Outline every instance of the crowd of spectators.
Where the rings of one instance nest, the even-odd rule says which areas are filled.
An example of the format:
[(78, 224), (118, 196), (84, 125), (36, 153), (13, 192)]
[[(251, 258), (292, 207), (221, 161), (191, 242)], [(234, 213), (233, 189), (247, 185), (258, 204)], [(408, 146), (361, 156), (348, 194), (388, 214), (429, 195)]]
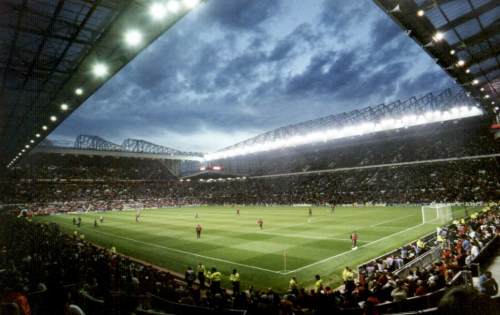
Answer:
[(170, 160), (150, 159), (146, 159), (127, 157), (91, 155), (79, 155), (52, 153), (33, 153), (28, 159), (13, 170), (15, 177), (21, 179), (27, 179), (34, 178), (48, 180), (70, 180), (74, 179), (98, 181), (123, 180), (166, 180), (176, 178), (169, 169)]
[(326, 173), (316, 173), (286, 176), (207, 181), (193, 178), (189, 181), (170, 180), (166, 181), (59, 181), (22, 181), (0, 184), (0, 202), (11, 204), (28, 204), (33, 211), (61, 212), (72, 211), (124, 209), (128, 204), (141, 203), (147, 208), (207, 204), (298, 204), (302, 203), (315, 204), (324, 204), (328, 203), (345, 204), (387, 203), (392, 204), (427, 204), (432, 202), (481, 201), (493, 200), (498, 196), (499, 184), (497, 176), (498, 170), (498, 158), (485, 158), (474, 160), (461, 160), (435, 163), (349, 170)]
[[(344, 288), (340, 290), (323, 286), (320, 275), (316, 275), (314, 288), (308, 289), (301, 287), (295, 278), (291, 279), (288, 293), (276, 292), (271, 287), (264, 290), (248, 287), (232, 291), (221, 288), (221, 276), (214, 267), (211, 274), (203, 278), (213, 281), (200, 285), (186, 275), (187, 283), (177, 280), (172, 274), (130, 259), (117, 253), (114, 248), (104, 249), (86, 242), (83, 235), (77, 233), (70, 235), (62, 233), (56, 224), (35, 224), (24, 218), (6, 215), (0, 215), (0, 243), (2, 254), (0, 258), (0, 281), (3, 285), (0, 289), (0, 299), (4, 306), (13, 303), (20, 309), (20, 314), (71, 314), (70, 309), (77, 314), (91, 304), (98, 307), (91, 314), (132, 314), (136, 309), (146, 310), (156, 306), (157, 299), (212, 309), (238, 309), (247, 310), (248, 314), (331, 314), (346, 309), (353, 310), (358, 309), (360, 314), (376, 314), (376, 305), (385, 301), (397, 302), (412, 296), (420, 296), (444, 287), (457, 272), (467, 268), (467, 256), (472, 254), (472, 247), (475, 243), (481, 249), (497, 234), (500, 221), (497, 205), (491, 210), (472, 215), (470, 219), (452, 224), (444, 229), (441, 260), (423, 270), (414, 270), (407, 278), (400, 278), (392, 272), (387, 262), (361, 273), (359, 282), (355, 282), (355, 275), (347, 266), (343, 273)], [(480, 290), (491, 296), (497, 293), (485, 286), (496, 288), (486, 274)]]
[[(373, 294), (378, 302), (391, 301), (397, 301), (415, 296), (422, 296), (430, 292), (434, 292), (445, 287), (461, 270), (472, 270), (472, 263), (477, 259), (480, 252), (489, 242), (493, 240), (500, 231), (500, 214), (496, 211), (488, 211), (491, 207), (486, 207), (483, 212), (476, 212), (465, 218), (458, 220), (454, 220), (452, 224), (439, 228), (436, 237), (427, 241), (419, 240), (408, 246), (402, 247), (398, 253), (392, 253), (384, 257), (379, 258), (365, 265), (360, 268), (360, 283)], [(431, 248), (439, 249), (440, 256), (437, 261), (423, 268), (419, 267), (412, 268), (408, 275), (401, 275), (396, 271), (409, 262), (425, 254)], [(486, 279), (481, 287), (481, 291), (491, 296), (498, 294), (498, 287)], [(491, 208), (496, 209), (498, 205)]]
[(316, 143), (309, 145), (266, 152), (210, 162), (214, 165), (222, 166), (226, 171), (238, 174), (261, 175), (285, 173), (327, 169), (407, 162), (459, 157), (491, 154), (500, 152), (500, 144), (492, 137), (488, 127), (488, 122), (480, 118), (473, 118), (454, 122), (445, 122), (438, 124), (433, 124), (357, 137), (337, 140), (331, 143)]

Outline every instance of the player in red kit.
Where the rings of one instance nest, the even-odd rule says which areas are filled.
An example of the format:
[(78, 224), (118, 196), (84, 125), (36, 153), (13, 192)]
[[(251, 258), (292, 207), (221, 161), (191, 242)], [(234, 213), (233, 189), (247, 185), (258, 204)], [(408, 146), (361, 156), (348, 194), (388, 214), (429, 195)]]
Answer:
[(352, 245), (352, 250), (356, 250), (357, 248), (357, 244), (358, 236), (355, 230), (354, 233), (353, 231), (351, 235)]
[(263, 228), (263, 222), (262, 218), (259, 218), (257, 221), (257, 223), (262, 231)]
[(200, 239), (201, 237), (202, 226), (199, 224), (197, 224), (195, 230), (196, 228), (196, 233), (197, 239)]

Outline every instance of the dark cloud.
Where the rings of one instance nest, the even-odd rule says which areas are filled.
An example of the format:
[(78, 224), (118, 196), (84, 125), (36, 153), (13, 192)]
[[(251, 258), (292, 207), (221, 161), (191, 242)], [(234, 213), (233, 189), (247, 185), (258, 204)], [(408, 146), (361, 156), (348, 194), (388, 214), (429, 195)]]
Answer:
[[(450, 86), (451, 82), (426, 54), (369, 0), (351, 1), (316, 0), (318, 5), (305, 6), (302, 1), (278, 0), (218, 0), (208, 1), (159, 38), (106, 84), (56, 130), (55, 136), (72, 139), (79, 134), (96, 134), (119, 143), (126, 137), (142, 138), (180, 149), (210, 151), (241, 140), (243, 136), (249, 136), (288, 124), (389, 101)], [(287, 13), (299, 10), (300, 16), (289, 19)]]
[(229, 27), (246, 31), (253, 30), (266, 20), (276, 15), (280, 8), (282, 1), (243, 0), (219, 0), (211, 2), (207, 7), (205, 19), (219, 23), (224, 27)]

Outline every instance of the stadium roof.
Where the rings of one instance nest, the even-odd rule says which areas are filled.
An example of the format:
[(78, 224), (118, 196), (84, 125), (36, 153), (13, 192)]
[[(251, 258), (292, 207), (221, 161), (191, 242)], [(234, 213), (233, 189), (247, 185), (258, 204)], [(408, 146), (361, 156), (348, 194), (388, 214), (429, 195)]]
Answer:
[(500, 1), (494, 0), (373, 0), (406, 31), (408, 35), (421, 45), (424, 50), (453, 78), (479, 101), (486, 110), (491, 113), (498, 105), (500, 92)]
[(0, 164), (8, 164), (30, 150), (44, 138), (101, 86), (155, 39), (174, 24), (201, 0), (174, 0), (153, 2), (148, 0), (2, 0), (0, 4)]
[(192, 152), (186, 152), (155, 144), (144, 140), (136, 139), (126, 139), (120, 144), (114, 143), (97, 136), (89, 135), (80, 135), (73, 141), (65, 141), (45, 139), (33, 150), (28, 154), (45, 153), (54, 153), (80, 155), (90, 155), (124, 157), (136, 157), (154, 159), (186, 160), (199, 161), (202, 159), (202, 153)]
[(206, 161), (216, 160), (288, 147), (293, 147), (306, 144), (325, 142), (342, 138), (347, 138), (381, 131), (412, 127), (425, 124), (458, 119), (482, 115), (482, 110), (477, 107), (477, 102), (462, 89), (458, 88), (454, 90), (448, 89), (437, 94), (429, 93), (420, 97), (412, 97), (401, 100), (397, 100), (388, 104), (381, 104), (360, 109), (324, 117), (278, 128), (251, 138), (213, 153), (204, 156)]

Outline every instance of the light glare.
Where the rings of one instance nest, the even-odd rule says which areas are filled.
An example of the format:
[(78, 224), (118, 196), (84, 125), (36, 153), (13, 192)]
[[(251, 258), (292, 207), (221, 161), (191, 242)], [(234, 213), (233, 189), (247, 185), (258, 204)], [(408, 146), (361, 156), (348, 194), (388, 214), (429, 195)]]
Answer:
[(93, 72), (96, 77), (103, 77), (107, 75), (108, 73), (108, 68), (105, 64), (101, 63), (98, 63), (93, 66)]
[(134, 47), (137, 46), (142, 43), (142, 33), (137, 30), (130, 30), (125, 33), (125, 40), (128, 46)]
[(51, 116), (50, 117), (50, 121), (54, 122), (57, 121), (57, 117), (53, 115)]
[(440, 32), (436, 32), (434, 36), (433, 35), (433, 40), (436, 42), (438, 42), (442, 40), (444, 38), (444, 34)]
[(172, 12), (173, 13), (177, 13), (179, 11), (180, 7), (179, 2), (173, 0), (168, 2), (167, 7), (168, 11)]
[(64, 103), (60, 105), (61, 110), (63, 111), (67, 111), (69, 108), (70, 107), (66, 104)]
[(75, 94), (78, 95), (82, 95), (83, 93), (83, 89), (82, 88), (79, 88), (75, 89)]
[(459, 119), (481, 115), (483, 114), (482, 110), (477, 107), (457, 106), (445, 111), (438, 111), (426, 112), (419, 115), (407, 115), (402, 117), (396, 118), (387, 117), (376, 123), (370, 122), (361, 123), (357, 125), (347, 126), (340, 129), (328, 129), (321, 132), (314, 132), (303, 135), (297, 135), (284, 139), (279, 139), (272, 141), (234, 148), (205, 155), (203, 160), (208, 161), (221, 159), (282, 148), (292, 147), (317, 142), (323, 142), (336, 139), (363, 135), (382, 131), (399, 129), (403, 127), (405, 128), (432, 123)]
[(160, 20), (164, 18), (165, 17), (167, 12), (166, 8), (163, 4), (156, 2), (158, 3), (153, 3), (150, 7), (149, 11), (152, 18), (156, 20)]
[(198, 0), (184, 0), (183, 3), (186, 8), (191, 9), (195, 7), (199, 4), (200, 1)]

